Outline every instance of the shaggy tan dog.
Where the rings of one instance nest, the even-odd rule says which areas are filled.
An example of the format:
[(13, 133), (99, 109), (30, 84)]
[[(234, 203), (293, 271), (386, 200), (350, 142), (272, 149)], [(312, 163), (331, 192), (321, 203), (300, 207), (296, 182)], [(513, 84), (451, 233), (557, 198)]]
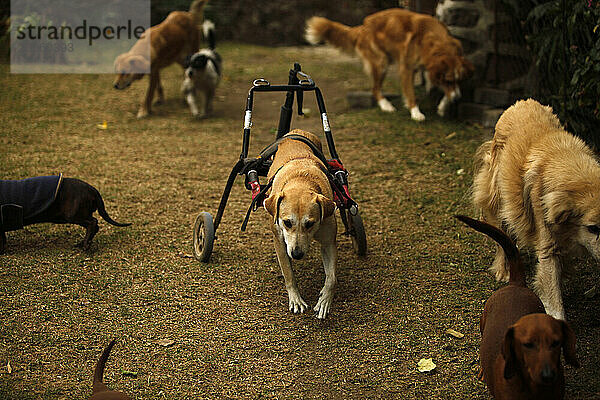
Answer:
[[(481, 209), (484, 219), (497, 227), (504, 227), (520, 247), (534, 250), (538, 260), (534, 286), (544, 305), (547, 313), (558, 319), (565, 319), (561, 290), (561, 282), (564, 256), (579, 249), (587, 249), (596, 259), (600, 258), (600, 165), (591, 149), (581, 140), (564, 130), (551, 108), (530, 99), (525, 101), (519, 101), (504, 112), (497, 123), (493, 140), (484, 143), (477, 152), (473, 193), (473, 199), (476, 206)], [(504, 252), (499, 247), (491, 269), (500, 281), (508, 278)]]
[(147, 117), (151, 112), (151, 108), (154, 92), (158, 89), (158, 103), (164, 102), (164, 96), (159, 74), (160, 70), (176, 62), (183, 67), (185, 63), (186, 57), (198, 51), (201, 37), (201, 29), (203, 18), (203, 9), (208, 0), (195, 0), (191, 3), (189, 12), (181, 11), (171, 12), (163, 22), (146, 30), (141, 37), (128, 52), (122, 54), (117, 57), (114, 64), (117, 75), (113, 85), (115, 89), (123, 90), (130, 86), (132, 82), (143, 78), (145, 74), (139, 71), (149, 72), (149, 86), (144, 99), (137, 114), (137, 118)]
[(356, 53), (362, 60), (365, 71), (372, 79), (372, 93), (382, 111), (392, 112), (397, 109), (382, 95), (381, 88), (389, 65), (397, 62), (405, 104), (411, 114), (412, 120), (421, 121), (425, 119), (416, 102), (413, 82), (415, 72), (424, 67), (432, 85), (440, 87), (446, 93), (438, 106), (438, 114), (443, 116), (451, 102), (460, 97), (459, 81), (469, 76), (474, 70), (473, 65), (463, 57), (462, 45), (458, 40), (452, 37), (445, 26), (438, 20), (428, 15), (416, 13), (402, 9), (388, 9), (371, 15), (365, 18), (361, 26), (351, 27), (319, 17), (313, 17), (307, 21), (305, 39), (313, 45), (324, 41), (351, 54)]

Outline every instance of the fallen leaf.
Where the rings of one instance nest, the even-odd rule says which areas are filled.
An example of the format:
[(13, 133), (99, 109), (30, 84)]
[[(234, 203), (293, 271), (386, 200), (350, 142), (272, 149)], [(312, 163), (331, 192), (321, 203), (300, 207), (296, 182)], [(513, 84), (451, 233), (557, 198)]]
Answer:
[(597, 293), (597, 288), (598, 287), (594, 286), (588, 290), (585, 293), (584, 291), (584, 296), (587, 298), (594, 298)]
[(136, 372), (123, 370), (122, 373), (123, 376), (134, 377), (132, 378), (137, 378), (138, 373)]
[(456, 132), (453, 132), (449, 134), (446, 137), (446, 139), (450, 139), (456, 136)]
[(462, 169), (457, 170), (456, 173), (458, 175), (463, 175), (465, 171), (463, 170), (465, 169), (460, 168)]
[(11, 374), (12, 372), (12, 368), (10, 364), (10, 360), (9, 362), (8, 360), (7, 367), (8, 374)]
[(167, 339), (162, 339), (156, 342), (156, 344), (157, 344), (164, 347), (168, 347), (174, 344), (175, 343), (173, 340)]
[(422, 373), (426, 372), (430, 372), (436, 368), (436, 364), (434, 363), (433, 362), (431, 358), (427, 359), (422, 359), (418, 362), (417, 367), (418, 371)]
[(98, 124), (97, 127), (98, 128), (104, 130), (106, 130), (108, 126), (106, 120), (104, 120), (102, 124)]
[(464, 334), (461, 333), (453, 329), (449, 328), (450, 329), (447, 329), (446, 333), (456, 338), (460, 338), (459, 339), (464, 337)]

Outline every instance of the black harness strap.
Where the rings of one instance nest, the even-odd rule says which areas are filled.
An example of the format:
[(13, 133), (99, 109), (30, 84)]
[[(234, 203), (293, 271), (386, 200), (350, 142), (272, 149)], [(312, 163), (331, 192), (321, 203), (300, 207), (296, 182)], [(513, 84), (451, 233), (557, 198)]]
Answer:
[(241, 227), (241, 231), (245, 231), (250, 215), (252, 211), (256, 211), (258, 207), (257, 206), (258, 203), (263, 201), (265, 197), (267, 191), (271, 188), (276, 175), (283, 166), (282, 165), (275, 173), (269, 181), (253, 199), (249, 207), (246, 215)]
[[(311, 140), (304, 136), (295, 134), (288, 134), (277, 140), (262, 150), (257, 158), (254, 162), (247, 163), (245, 168), (240, 173), (244, 173), (249, 170), (257, 168), (256, 164), (261, 163), (268, 159), (275, 154), (281, 141), (288, 139), (300, 141), (309, 146), (313, 153), (323, 164), (320, 168), (326, 176), (333, 190), (337, 196), (348, 208), (357, 207), (357, 203), (347, 195), (345, 191), (341, 190), (338, 185), (338, 181), (328, 168), (329, 164), (324, 155)], [(259, 193), (252, 201), (240, 230), (245, 231), (251, 212), (257, 209), (256, 204), (263, 200), (267, 191), (271, 188), (274, 178), (283, 166), (281, 166), (271, 178), (267, 184), (263, 187)]]

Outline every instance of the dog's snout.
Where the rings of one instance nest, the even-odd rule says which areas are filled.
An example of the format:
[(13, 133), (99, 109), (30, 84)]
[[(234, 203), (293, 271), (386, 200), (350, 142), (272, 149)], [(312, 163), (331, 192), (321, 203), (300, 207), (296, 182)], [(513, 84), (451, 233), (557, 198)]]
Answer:
[(545, 365), (541, 372), (541, 378), (544, 383), (547, 384), (553, 383), (556, 376), (556, 371), (549, 365)]
[(291, 254), (293, 259), (298, 260), (302, 259), (304, 256), (304, 252), (298, 248), (297, 247), (292, 250), (292, 254)]
[(117, 83), (116, 82), (113, 86), (115, 89), (119, 89), (119, 87)]

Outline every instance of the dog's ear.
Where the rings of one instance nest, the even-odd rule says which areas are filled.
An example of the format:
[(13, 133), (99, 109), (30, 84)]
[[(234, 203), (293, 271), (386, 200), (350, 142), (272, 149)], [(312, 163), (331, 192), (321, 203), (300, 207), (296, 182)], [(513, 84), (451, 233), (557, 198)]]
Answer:
[(576, 354), (576, 338), (574, 332), (567, 322), (561, 320), (560, 322), (562, 327), (563, 339), (562, 345), (564, 353), (564, 356), (566, 363), (576, 368), (580, 367)]
[(505, 361), (504, 376), (505, 379), (509, 379), (516, 374), (516, 356), (514, 350), (514, 326), (511, 326), (507, 331), (504, 338), (502, 346), (502, 354)]
[(190, 66), (191, 62), (192, 55), (187, 55), (183, 63), (183, 68), (186, 69)]
[(332, 200), (320, 194), (316, 194), (316, 202), (320, 205), (321, 213), (321, 221), (326, 218), (327, 218), (333, 214), (335, 210), (336, 205), (335, 204)]
[(542, 204), (544, 204), (545, 214), (545, 222), (550, 225), (555, 224), (563, 224), (572, 216), (573, 210), (573, 205), (571, 197), (567, 192), (559, 191), (556, 191), (545, 194), (542, 198)]
[(284, 197), (284, 193), (283, 192), (275, 194), (272, 194), (264, 200), (263, 204), (265, 209), (270, 215), (274, 217), (274, 223), (278, 225), (279, 215), (279, 211), (280, 205)]
[(134, 55), (129, 58), (128, 62), (129, 66), (129, 73), (136, 74), (145, 74), (150, 73), (150, 65), (149, 61), (145, 58), (139, 55)]

